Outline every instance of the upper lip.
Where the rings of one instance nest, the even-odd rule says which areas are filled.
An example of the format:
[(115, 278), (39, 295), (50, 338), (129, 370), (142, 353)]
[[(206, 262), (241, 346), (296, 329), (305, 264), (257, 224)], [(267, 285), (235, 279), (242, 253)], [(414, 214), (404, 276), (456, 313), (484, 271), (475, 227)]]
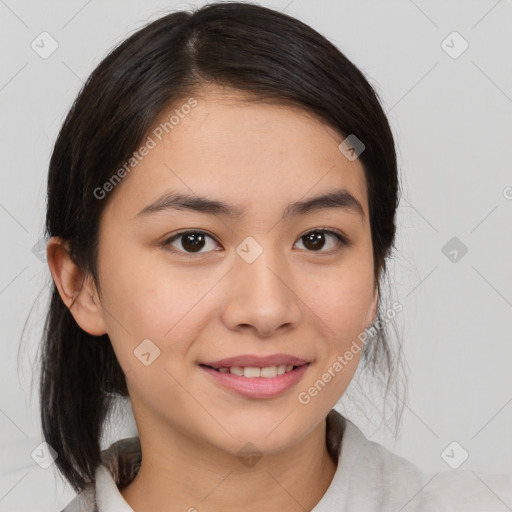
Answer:
[(286, 365), (300, 366), (309, 362), (305, 360), (288, 354), (275, 354), (266, 356), (247, 355), (243, 355), (226, 358), (220, 360), (202, 363), (201, 364), (215, 368), (230, 367), (236, 366), (241, 367), (257, 367), (261, 368), (273, 366)]

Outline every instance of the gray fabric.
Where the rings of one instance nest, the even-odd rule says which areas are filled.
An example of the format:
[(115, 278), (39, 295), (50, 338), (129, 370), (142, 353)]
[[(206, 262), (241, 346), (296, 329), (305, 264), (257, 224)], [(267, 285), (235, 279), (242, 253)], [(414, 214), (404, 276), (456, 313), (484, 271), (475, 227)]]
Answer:
[[(331, 457), (337, 462), (337, 468), (331, 484), (322, 498), (311, 512), (494, 512), (510, 512), (512, 508), (512, 475), (486, 475), (467, 470), (449, 470), (430, 475), (422, 473), (411, 463), (375, 442), (368, 440), (356, 425), (333, 409), (327, 415), (326, 444)], [(102, 462), (96, 470), (96, 483), (88, 485), (62, 512), (133, 512), (119, 491), (131, 482), (139, 470), (141, 462), (141, 451), (138, 437), (121, 439), (102, 453)]]
[[(111, 445), (108, 449), (101, 451), (102, 464), (107, 468), (116, 484), (121, 489), (129, 484), (136, 475), (140, 467), (142, 460), (140, 442), (138, 437), (132, 437), (119, 440)], [(95, 487), (93, 483), (89, 483), (84, 490), (71, 501), (61, 512), (99, 512), (96, 503), (96, 498)]]

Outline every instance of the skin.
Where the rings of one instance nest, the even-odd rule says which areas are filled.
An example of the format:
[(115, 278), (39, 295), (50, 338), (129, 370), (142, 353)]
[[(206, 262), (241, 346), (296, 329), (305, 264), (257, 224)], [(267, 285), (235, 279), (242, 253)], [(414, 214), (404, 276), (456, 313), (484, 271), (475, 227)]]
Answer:
[[(327, 451), (325, 441), (326, 416), (345, 391), (359, 363), (360, 352), (305, 406), (296, 398), (322, 376), (375, 318), (378, 297), (374, 285), (373, 261), (365, 177), (360, 159), (349, 161), (337, 148), (344, 137), (321, 121), (298, 109), (259, 102), (247, 104), (243, 92), (213, 86), (193, 96), (199, 103), (110, 194), (100, 223), (98, 269), (100, 289), (70, 261), (64, 241), (52, 237), (48, 245), (48, 263), (59, 292), (79, 325), (92, 335), (108, 334), (126, 378), (144, 456), (139, 474), (121, 494), (136, 512), (163, 511), (309, 511), (323, 498), (337, 468)], [(312, 361), (300, 383), (273, 399), (245, 398), (218, 386), (197, 364), (241, 354), (287, 353)], [(180, 210), (168, 210), (136, 218), (137, 212), (170, 190), (207, 196), (245, 209), (243, 217), (233, 217)], [(286, 204), (343, 187), (363, 205), (364, 217), (350, 210), (333, 207), (281, 219)], [(315, 252), (302, 237), (320, 227), (343, 233), (352, 244), (345, 247), (330, 233)], [(182, 236), (165, 245), (165, 241), (184, 228), (208, 232), (199, 254), (192, 252)], [(146, 367), (133, 353), (143, 339), (150, 339), (160, 350), (159, 357)], [(236, 253), (237, 246), (250, 235), (264, 250), (250, 265)], [(250, 467), (242, 463), (237, 453), (248, 441), (255, 445), (263, 458)]]

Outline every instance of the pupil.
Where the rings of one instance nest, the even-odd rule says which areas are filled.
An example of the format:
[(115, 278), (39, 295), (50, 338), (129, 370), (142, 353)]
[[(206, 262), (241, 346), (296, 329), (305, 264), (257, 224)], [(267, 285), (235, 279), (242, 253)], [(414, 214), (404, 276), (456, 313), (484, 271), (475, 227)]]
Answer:
[(184, 248), (188, 251), (195, 252), (201, 250), (204, 245), (205, 240), (204, 239), (204, 235), (200, 233), (188, 233), (183, 236), (182, 244)]
[(317, 250), (322, 248), (325, 242), (324, 237), (324, 232), (314, 232), (304, 236), (305, 240), (304, 244), (308, 249)]

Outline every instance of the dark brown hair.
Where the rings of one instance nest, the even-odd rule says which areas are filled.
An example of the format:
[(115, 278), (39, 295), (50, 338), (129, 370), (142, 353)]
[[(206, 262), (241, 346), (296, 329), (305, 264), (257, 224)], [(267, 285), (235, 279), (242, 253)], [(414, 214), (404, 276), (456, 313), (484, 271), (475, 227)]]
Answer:
[[(395, 239), (395, 217), (399, 190), (394, 142), (388, 121), (375, 92), (360, 70), (323, 36), (297, 19), (271, 9), (248, 3), (212, 3), (191, 12), (172, 12), (140, 29), (114, 49), (93, 71), (72, 106), (62, 126), (54, 147), (49, 166), (46, 227), (46, 237), (57, 236), (69, 242), (71, 257), (84, 271), (92, 275), (98, 287), (96, 264), (99, 221), (108, 198), (100, 200), (94, 194), (135, 151), (155, 121), (169, 105), (208, 84), (229, 86), (248, 93), (255, 99), (298, 107), (320, 118), (345, 136), (353, 134), (365, 144), (365, 151), (359, 156), (364, 168), (367, 186), (376, 286), (380, 286), (386, 270), (386, 261)], [(125, 377), (118, 363), (107, 335), (93, 337), (79, 327), (54, 286), (46, 320), (41, 355), (40, 397), (43, 437), (58, 452), (57, 467), (77, 492), (93, 481), (95, 468), (100, 462), (100, 435), (115, 396), (128, 396)], [(384, 329), (380, 329), (377, 336), (365, 345), (362, 357), (365, 365), (375, 373), (380, 372), (390, 385), (394, 362)]]

